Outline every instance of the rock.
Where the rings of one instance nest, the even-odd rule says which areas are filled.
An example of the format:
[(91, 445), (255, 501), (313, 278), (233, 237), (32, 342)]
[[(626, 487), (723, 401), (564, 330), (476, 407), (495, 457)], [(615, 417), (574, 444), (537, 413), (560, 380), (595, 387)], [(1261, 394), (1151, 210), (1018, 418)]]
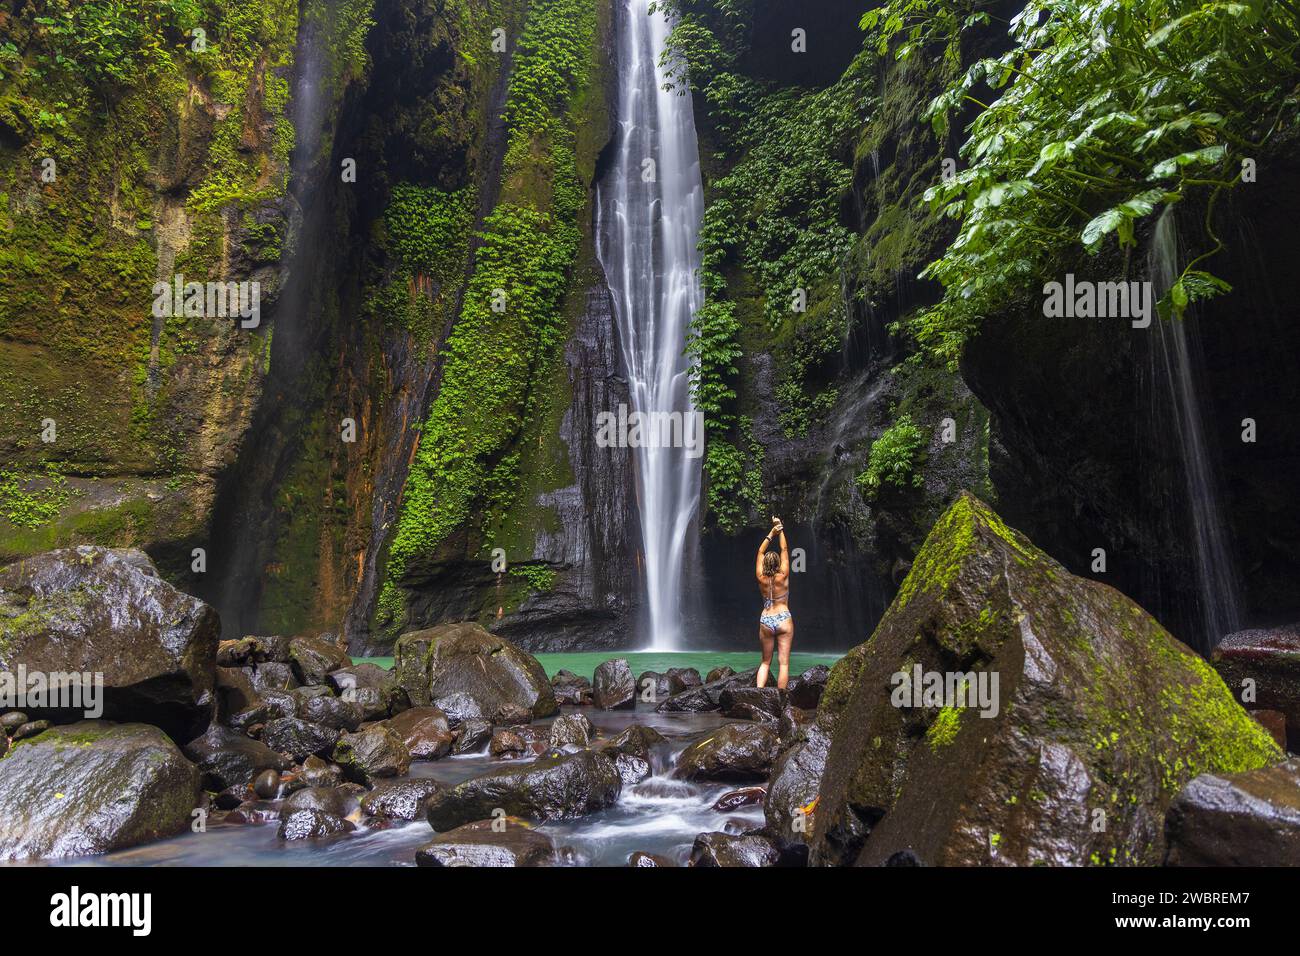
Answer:
[(733, 723), (724, 725), (685, 749), (679, 756), (676, 775), (683, 780), (755, 780), (766, 779), (777, 756), (779, 742), (775, 731), (768, 726), (743, 723)]
[(747, 787), (725, 793), (713, 804), (712, 809), (718, 812), (730, 812), (748, 806), (763, 805), (766, 794), (766, 787)]
[(281, 820), (287, 820), (293, 813), (305, 810), (314, 810), (340, 818), (348, 818), (357, 812), (360, 806), (360, 801), (356, 796), (340, 788), (316, 787), (307, 787), (296, 791), (283, 801), (280, 813)]
[(762, 837), (731, 834), (723, 832), (700, 833), (693, 844), (688, 865), (694, 867), (775, 867), (781, 856), (771, 842)]
[[(1094, 862), (1156, 866), (1164, 859), (1163, 818), (1171, 800), (1190, 778), (1204, 772), (1243, 771), (1278, 761), (1278, 747), (1235, 701), (1213, 669), (1126, 597), (1106, 585), (1073, 576), (969, 494), (962, 494), (935, 525), (874, 635), (835, 664), (823, 693), (817, 718), (832, 735), (815, 810), (810, 863), (880, 865), (905, 848), (930, 865), (1083, 865)], [(981, 701), (946, 699), (935, 681), (985, 692)], [(932, 694), (915, 702), (907, 689), (924, 690), (929, 672)], [(1093, 808), (1107, 811), (1105, 829), (1092, 826)]]
[(579, 714), (559, 716), (550, 724), (549, 742), (551, 746), (557, 746), (568, 743), (578, 744), (580, 746), (587, 746), (596, 735), (595, 727), (585, 715)]
[(411, 705), (405, 691), (392, 672), (371, 663), (363, 663), (332, 671), (327, 679), (340, 697), (358, 705), (362, 710), (364, 720), (376, 720), (399, 714)]
[(188, 829), (199, 792), (199, 772), (160, 729), (144, 724), (88, 720), (53, 728), (14, 746), (0, 765), (0, 860), (63, 857), (103, 853), (174, 835)]
[(263, 824), (280, 822), (279, 808), (275, 803), (257, 800), (245, 802), (226, 816), (225, 822), (237, 824)]
[(403, 775), (409, 770), (411, 758), (402, 738), (391, 728), (383, 724), (374, 724), (366, 727), (355, 733), (344, 733), (339, 739), (332, 759), (341, 766), (346, 776), (355, 781), (367, 783), (377, 779)]
[(653, 854), (642, 851), (636, 851), (629, 856), (628, 867), (644, 868), (653, 867), (675, 867), (676, 865), (673, 861), (661, 855)]
[(670, 695), (679, 694), (689, 689), (701, 686), (703, 682), (697, 669), (692, 668), (669, 668), (665, 675), (668, 679)]
[(711, 669), (704, 679), (704, 683), (711, 683), (735, 675), (734, 669), (729, 666), (724, 665)]
[(1226, 636), (1211, 653), (1211, 662), (1237, 700), (1241, 700), (1244, 680), (1254, 680), (1255, 700), (1246, 702), (1248, 706), (1280, 711), (1286, 715), (1288, 738), (1300, 748), (1300, 624), (1285, 627), (1240, 631)]
[(656, 671), (645, 671), (636, 679), (636, 690), (638, 697), (645, 698), (647, 689), (652, 691), (649, 697), (650, 702), (656, 703), (669, 697), (671, 693), (667, 676)]
[(258, 643), (255, 637), (245, 637), (234, 640), (223, 640), (218, 643), (216, 655), (216, 664), (223, 668), (237, 668), (254, 663), (254, 656), (258, 648)]
[(323, 634), (316, 637), (300, 636), (292, 638), (289, 643), (289, 656), (295, 678), (304, 685), (323, 685), (331, 671), (352, 665), (352, 661), (331, 634)]
[(825, 665), (816, 665), (795, 677), (789, 682), (787, 690), (787, 699), (790, 704), (805, 710), (815, 710), (819, 703), (831, 670)]
[(417, 850), (416, 861), (418, 866), (452, 867), (529, 867), (553, 865), (556, 861), (556, 850), (550, 838), (517, 820), (506, 819), (494, 830), (494, 820), (480, 820), (463, 825), (441, 835)]
[(446, 756), (451, 750), (455, 738), (446, 716), (439, 708), (432, 706), (421, 706), (407, 709), (388, 720), (387, 725), (400, 736), (413, 760), (433, 760)]
[(304, 809), (295, 811), (283, 819), (277, 832), (277, 838), (287, 841), (328, 838), (351, 832), (356, 827), (350, 821), (313, 809)]
[(293, 691), (300, 686), (291, 664), (276, 662), (266, 662), (257, 665), (252, 669), (251, 680), (255, 689), (264, 699), (268, 697), (270, 691)]
[(531, 763), (492, 771), (435, 794), (428, 800), (428, 820), (435, 830), (446, 831), (468, 822), (490, 819), (497, 810), (528, 820), (541, 821), (577, 817), (609, 807), (616, 801), (622, 785), (617, 767), (610, 758), (591, 750), (571, 754), (540, 757)]
[(1268, 710), (1251, 710), (1251, 715), (1270, 735), (1282, 750), (1287, 748), (1287, 722), (1286, 715), (1280, 711)]
[(278, 798), (281, 785), (281, 778), (279, 772), (273, 769), (267, 769), (258, 774), (253, 783), (254, 792), (262, 799), (271, 800)]
[(255, 727), (260, 729), (268, 722), (278, 716), (277, 711), (263, 701), (258, 701), (254, 706), (230, 716), (224, 721), (226, 726), (244, 736), (249, 736)]
[(451, 727), (457, 727), (468, 720), (486, 720), (490, 723), (482, 705), (479, 701), (465, 693), (457, 692), (450, 694), (444, 694), (434, 699), (431, 705), (437, 707), (444, 712)]
[(11, 711), (0, 715), (0, 736), (8, 736), (20, 726), (29, 722), (30, 718), (25, 712), (19, 711)]
[(21, 725), (14, 730), (10, 739), (15, 743), (24, 739), (36, 736), (41, 733), (50, 728), (53, 724), (48, 720), (34, 720)]
[[(39, 554), (0, 568), (0, 672), (13, 671), (21, 664), (30, 672), (103, 674), (103, 718), (111, 720), (137, 720), (155, 724), (181, 743), (189, 741), (206, 730), (214, 709), (214, 670), (220, 625), (216, 612), (205, 603), (182, 592), (161, 579), (148, 556), (140, 550), (79, 546)], [(64, 721), (82, 716), (83, 710), (76, 709), (31, 715)]]
[(424, 778), (379, 781), (371, 792), (361, 799), (361, 811), (369, 816), (387, 820), (414, 820), (424, 815), (426, 800), (441, 787), (435, 780)]
[(252, 709), (261, 704), (260, 695), (251, 678), (252, 668), (234, 668), (217, 666), (214, 670), (214, 678), (217, 700), (217, 719), (224, 723), (228, 723), (233, 715)]
[(363, 720), (363, 711), (357, 704), (331, 696), (321, 695), (310, 698), (298, 708), (300, 718), (334, 729), (354, 732)]
[(262, 690), (262, 700), (268, 710), (270, 719), (275, 719), (281, 717), (296, 717), (298, 713), (298, 699), (291, 693), (286, 691)]
[(310, 754), (325, 756), (332, 754), (340, 736), (338, 730), (297, 718), (280, 718), (267, 723), (262, 734), (262, 741), (273, 750), (289, 755), (295, 762), (300, 762)]
[(656, 711), (661, 713), (706, 712), (720, 709), (722, 692), (730, 688), (755, 687), (757, 668), (753, 668), (706, 684), (690, 687), (665, 699), (656, 707)]
[(651, 775), (652, 770), (648, 761), (638, 756), (620, 752), (615, 754), (613, 758), (622, 782), (625, 787), (640, 783)]
[(621, 752), (649, 761), (654, 746), (665, 741), (665, 737), (656, 730), (647, 726), (635, 724), (629, 726), (610, 741), (604, 751), (610, 754)]
[(621, 658), (604, 661), (596, 669), (593, 681), (593, 702), (595, 706), (605, 710), (634, 708), (636, 701), (636, 689), (632, 674), (626, 660)]
[(813, 723), (801, 729), (792, 744), (782, 752), (774, 765), (764, 802), (766, 828), (780, 846), (806, 843), (814, 829), (816, 805), (830, 741), (829, 733), (818, 724)]
[(510, 759), (521, 756), (535, 756), (545, 752), (550, 748), (549, 733), (545, 728), (526, 726), (517, 726), (498, 729), (494, 732), (488, 747), (489, 754), (500, 759)]
[(782, 710), (781, 692), (776, 687), (729, 687), (722, 691), (720, 698), (720, 708), (724, 716), (760, 722), (769, 722), (778, 720)]
[(481, 753), (488, 747), (493, 731), (491, 723), (481, 719), (469, 719), (460, 724), (456, 731), (456, 737), (451, 750), (453, 755), (460, 755)]
[(451, 694), (462, 694), (479, 704), (479, 714), (465, 714), (462, 720), (475, 716), (494, 717), (504, 705), (513, 704), (528, 709), (535, 720), (549, 716), (557, 711), (554, 693), (544, 671), (536, 659), (505, 639), (492, 634), (477, 624), (464, 622), (404, 634), (397, 640), (395, 672), (413, 704), (435, 703), (453, 718), (446, 702)]
[(182, 748), (185, 756), (197, 766), (202, 775), (202, 786), (207, 790), (218, 791), (233, 787), (247, 787), (263, 772), (269, 770), (277, 772), (287, 770), (292, 764), (284, 756), (263, 743), (227, 729), (214, 723), (204, 735), (193, 740)]
[(255, 655), (255, 659), (258, 663), (267, 662), (286, 664), (290, 663), (293, 638), (283, 635), (260, 635), (252, 637), (258, 646)]
[(1204, 774), (1193, 779), (1175, 798), (1166, 817), (1167, 866), (1300, 866), (1300, 758), (1292, 758), (1285, 763), (1236, 774)]
[(777, 724), (777, 731), (783, 749), (791, 745), (798, 737), (802, 730), (812, 722), (815, 716), (815, 711), (809, 711), (788, 705), (783, 709)]
[(302, 763), (301, 780), (309, 787), (324, 787), (328, 788), (337, 787), (343, 783), (344, 777), (342, 768), (335, 764), (314, 755), (309, 755)]
[(525, 725), (530, 723), (532, 719), (532, 714), (530, 709), (515, 703), (508, 702), (499, 707), (495, 715), (495, 723), (503, 725)]
[(552, 688), (558, 704), (567, 704), (575, 706), (582, 706), (589, 705), (592, 701), (592, 686), (590, 681), (583, 677), (566, 670), (560, 669), (551, 679)]

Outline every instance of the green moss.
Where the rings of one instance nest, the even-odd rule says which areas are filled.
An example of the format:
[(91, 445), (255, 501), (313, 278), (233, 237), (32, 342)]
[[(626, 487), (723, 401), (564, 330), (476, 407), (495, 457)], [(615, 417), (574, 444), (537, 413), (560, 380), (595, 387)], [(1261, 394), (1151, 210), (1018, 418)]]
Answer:
[(932, 749), (936, 750), (940, 748), (951, 744), (955, 740), (961, 725), (961, 709), (954, 707), (944, 707), (940, 711), (926, 732), (926, 739)]

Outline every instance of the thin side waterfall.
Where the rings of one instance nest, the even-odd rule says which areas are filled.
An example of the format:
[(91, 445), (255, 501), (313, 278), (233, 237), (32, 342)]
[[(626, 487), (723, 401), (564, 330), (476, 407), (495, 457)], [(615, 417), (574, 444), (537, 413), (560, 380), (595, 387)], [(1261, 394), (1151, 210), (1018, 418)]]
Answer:
[[(616, 155), (597, 190), (596, 250), (612, 292), (633, 413), (679, 413), (684, 425), (694, 411), (689, 392), (690, 364), (683, 351), (691, 317), (702, 302), (697, 242), (704, 205), (691, 98), (663, 88), (666, 78), (659, 62), (670, 28), (663, 12), (647, 13), (647, 0), (621, 0), (617, 23), (620, 82), (617, 117), (620, 128)], [(699, 503), (701, 479), (700, 458), (690, 458), (683, 447), (640, 447), (635, 449), (651, 646), (656, 649), (679, 648), (683, 632), (682, 591), (688, 542)]]
[[(1166, 387), (1184, 464), (1194, 558), (1201, 597), (1202, 619), (1206, 634), (1203, 650), (1211, 649), (1218, 640), (1239, 628), (1240, 614), (1235, 563), (1228, 541), (1215, 473), (1208, 450), (1196, 386), (1193, 347), (1186, 324), (1189, 319), (1156, 319), (1154, 323), (1158, 340), (1151, 350), (1156, 376)], [(1179, 275), (1177, 230), (1172, 210), (1166, 210), (1158, 221), (1151, 244), (1149, 270), (1155, 299), (1162, 297)]]

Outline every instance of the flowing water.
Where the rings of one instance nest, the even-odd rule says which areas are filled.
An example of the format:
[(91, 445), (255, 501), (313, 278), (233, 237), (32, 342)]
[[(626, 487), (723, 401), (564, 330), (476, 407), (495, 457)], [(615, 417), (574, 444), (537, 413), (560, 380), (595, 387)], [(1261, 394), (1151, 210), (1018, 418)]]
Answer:
[[(648, 14), (646, 0), (623, 0), (617, 18), (619, 77), (617, 154), (597, 190), (597, 253), (611, 289), (633, 412), (678, 414), (686, 424), (694, 410), (690, 395), (690, 364), (683, 351), (690, 318), (702, 302), (697, 242), (704, 203), (690, 96), (664, 89), (666, 77), (659, 61), (670, 27), (662, 11)], [(690, 553), (688, 541), (698, 507), (701, 481), (700, 458), (690, 458), (683, 447), (642, 447), (635, 450), (651, 646), (656, 649), (679, 648), (683, 633), (681, 593)]]
[[(1207, 651), (1223, 636), (1239, 629), (1240, 613), (1235, 562), (1228, 540), (1216, 477), (1204, 429), (1196, 380), (1195, 344), (1188, 328), (1189, 316), (1182, 319), (1154, 320), (1158, 344), (1152, 351), (1156, 380), (1164, 382), (1184, 464), (1192, 548), (1200, 594), (1205, 639), (1200, 646)], [(1166, 210), (1158, 221), (1152, 241), (1149, 272), (1154, 285), (1153, 292), (1156, 300), (1165, 294), (1179, 274), (1177, 232), (1172, 210)]]
[[(634, 723), (652, 726), (669, 739), (652, 754), (653, 775), (641, 783), (625, 787), (615, 805), (599, 813), (537, 826), (561, 848), (571, 848), (570, 862), (577, 865), (624, 866), (633, 851), (659, 853), (684, 865), (697, 834), (729, 827), (747, 829), (763, 824), (761, 805), (723, 813), (711, 809), (719, 796), (744, 784), (689, 783), (671, 778), (678, 756), (690, 743), (729, 720), (716, 714), (656, 714), (650, 704), (638, 704), (637, 711), (604, 711), (563, 707), (563, 713), (584, 712), (607, 739)], [(277, 839), (278, 824), (214, 824), (203, 833), (192, 833), (103, 856), (57, 861), (57, 865), (334, 866), (414, 866), (416, 849), (435, 835), (424, 818), (388, 828), (368, 828), (360, 824), (355, 832), (330, 839), (287, 842)], [(411, 774), (452, 786), (480, 773), (523, 762), (494, 760), (484, 754), (413, 763)]]

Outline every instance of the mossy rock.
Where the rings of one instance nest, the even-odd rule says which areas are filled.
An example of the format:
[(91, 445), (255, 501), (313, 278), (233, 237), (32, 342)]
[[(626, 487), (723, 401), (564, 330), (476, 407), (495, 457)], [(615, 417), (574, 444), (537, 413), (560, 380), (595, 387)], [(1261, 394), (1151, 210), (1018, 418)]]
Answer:
[[(971, 495), (963, 493), (930, 532), (894, 602), (867, 643), (849, 653), (833, 670), (817, 718), (833, 734), (813, 819), (812, 862), (880, 865), (904, 850), (931, 865), (1156, 865), (1165, 857), (1164, 815), (1183, 785), (1200, 773), (1233, 773), (1270, 765), (1283, 756), (1271, 738), (1235, 701), (1216, 673), (1132, 601), (1107, 585), (1073, 576)], [(983, 712), (941, 699), (894, 706), (895, 674), (919, 666), (924, 673), (998, 675), (997, 708)]]

